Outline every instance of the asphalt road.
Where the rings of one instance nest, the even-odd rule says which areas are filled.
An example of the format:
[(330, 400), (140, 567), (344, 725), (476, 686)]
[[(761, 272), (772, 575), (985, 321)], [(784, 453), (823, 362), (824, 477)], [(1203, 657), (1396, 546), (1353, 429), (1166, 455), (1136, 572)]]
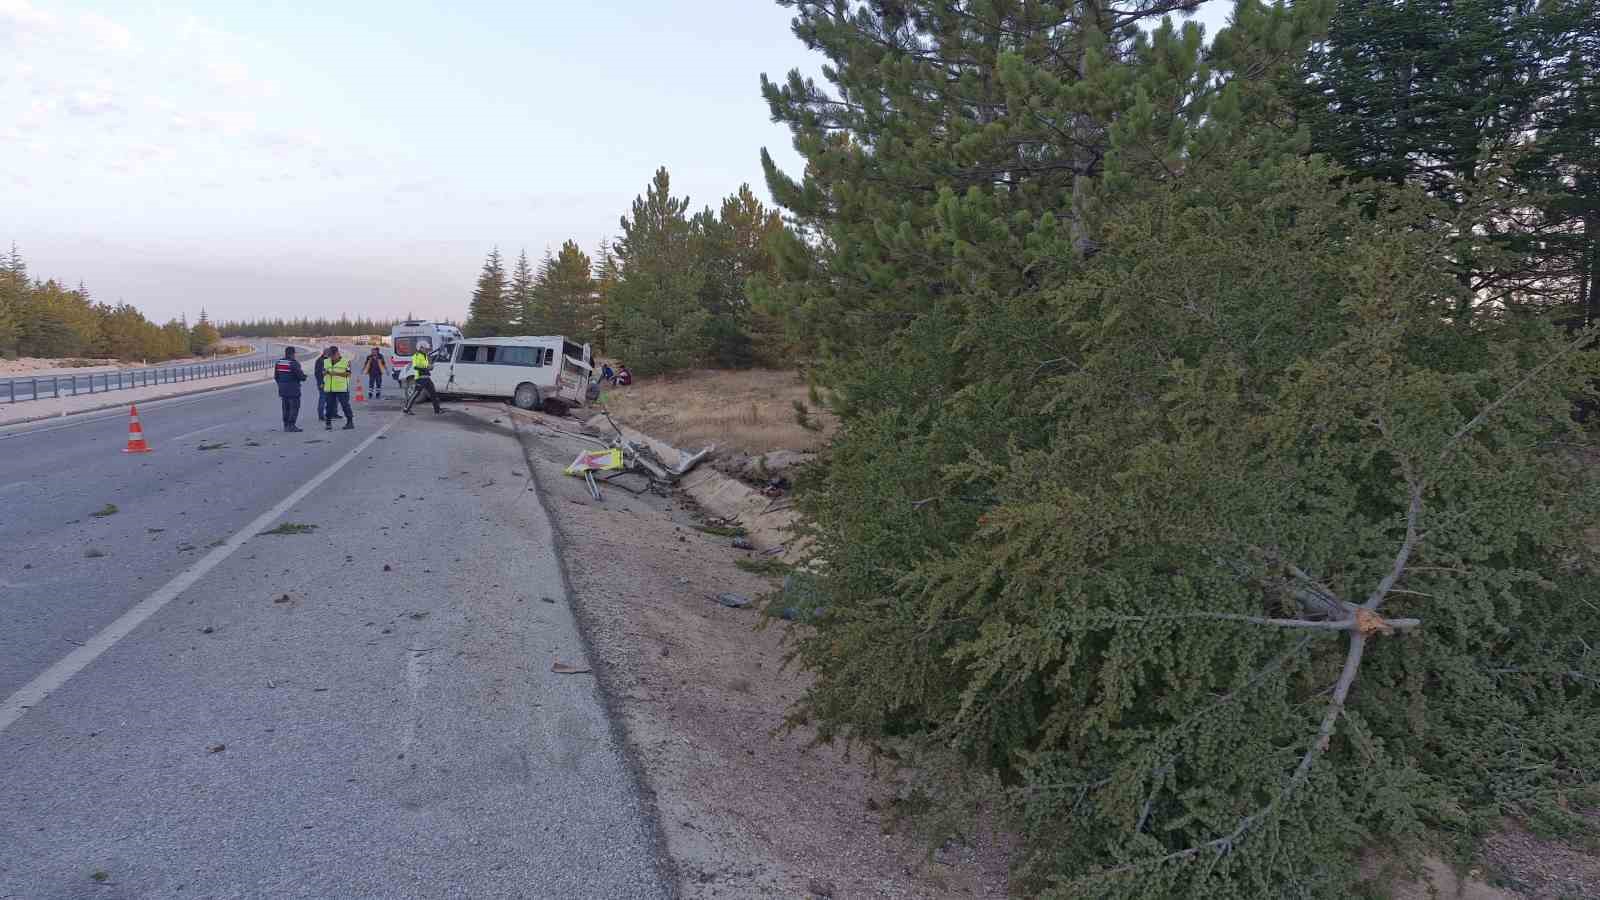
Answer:
[[(139, 410), (153, 454), (123, 455), (128, 416), (113, 413), (0, 432), (0, 898), (614, 898), (667, 896), (653, 828), (591, 675), (552, 673), (553, 662), (585, 663), (550, 528), (514, 434), (466, 411), (400, 417), (396, 400), (357, 405), (356, 431), (321, 430), (309, 389), (298, 435), (279, 431), (277, 398), (270, 383), (160, 403)], [(300, 534), (260, 534), (284, 523), (316, 527)]]

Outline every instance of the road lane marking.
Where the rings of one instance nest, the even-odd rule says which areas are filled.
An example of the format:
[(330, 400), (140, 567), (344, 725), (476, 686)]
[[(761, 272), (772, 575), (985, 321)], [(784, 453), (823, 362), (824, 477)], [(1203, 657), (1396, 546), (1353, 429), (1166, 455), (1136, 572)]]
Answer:
[(220, 428), (233, 423), (229, 422), (222, 423), (188, 432), (179, 436), (167, 439), (172, 442), (176, 443), (197, 435)]
[(0, 492), (2, 492), (19, 487), (23, 486), (29, 483), (28, 481), (24, 480), (1, 485), (0, 486)]
[(6, 699), (0, 706), (0, 735), (31, 708), (36, 706), (70, 679), (243, 546), (248, 541), (297, 504), (353, 460), (402, 420), (395, 418), (277, 504), (242, 528), (222, 545), (208, 554), (129, 610), (82, 645), (63, 657)]

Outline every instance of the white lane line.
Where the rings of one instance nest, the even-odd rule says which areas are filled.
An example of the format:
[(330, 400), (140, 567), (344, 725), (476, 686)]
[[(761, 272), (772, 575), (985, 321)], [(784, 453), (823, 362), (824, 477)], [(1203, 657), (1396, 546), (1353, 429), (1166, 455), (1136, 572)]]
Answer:
[(24, 486), (30, 482), (25, 481), (19, 481), (1, 485), (0, 486), (0, 492), (2, 492), (19, 487)]
[(4, 732), (30, 708), (37, 705), (66, 682), (243, 546), (248, 541), (315, 490), (401, 421), (397, 417), (300, 487), (279, 503), (252, 521), (225, 542), (126, 612), (112, 623), (26, 684), (0, 704), (0, 733)]
[(204, 428), (195, 430), (172, 438), (166, 439), (174, 443), (182, 441), (190, 437), (221, 428), (233, 423), (229, 422), (225, 422)]

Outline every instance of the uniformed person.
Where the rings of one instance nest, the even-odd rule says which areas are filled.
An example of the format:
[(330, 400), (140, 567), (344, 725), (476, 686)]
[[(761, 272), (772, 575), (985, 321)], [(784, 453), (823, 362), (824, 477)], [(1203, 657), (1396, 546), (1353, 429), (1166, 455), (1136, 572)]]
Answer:
[(425, 390), (436, 414), (443, 413), (432, 379), (432, 362), (429, 356), (430, 344), (422, 341), (411, 359), (412, 367), (416, 380), (415, 389), (405, 405), (404, 414), (413, 415), (411, 407)]
[(296, 349), (292, 346), (286, 346), (284, 357), (276, 363), (274, 374), (281, 402), (284, 432), (298, 432), (303, 431), (296, 425), (301, 402), (302, 384), (307, 378), (301, 365), (295, 357)]
[(351, 378), (351, 362), (341, 356), (338, 347), (329, 347), (327, 361), (324, 366), (324, 381), (326, 393), (327, 417), (325, 421), (326, 430), (331, 430), (333, 421), (337, 416), (341, 408), (346, 422), (343, 429), (348, 430), (354, 429), (353, 414), (349, 397)]

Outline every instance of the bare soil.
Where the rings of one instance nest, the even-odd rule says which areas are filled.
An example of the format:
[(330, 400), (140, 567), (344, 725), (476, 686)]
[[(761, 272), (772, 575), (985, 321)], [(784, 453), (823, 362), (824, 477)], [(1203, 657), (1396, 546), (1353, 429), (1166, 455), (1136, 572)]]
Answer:
[[(723, 454), (755, 455), (777, 450), (812, 452), (824, 445), (837, 426), (836, 419), (811, 400), (806, 383), (795, 370), (698, 370), (639, 380), (626, 387), (605, 387), (602, 404), (616, 418), (637, 429), (678, 447), (694, 449), (715, 443)], [(816, 430), (800, 426), (795, 403), (804, 404)]]
[(586, 444), (572, 436), (577, 421), (544, 417), (534, 426), (506, 415), (507, 424), (532, 434), (532, 472), (558, 525), (576, 606), (607, 687), (658, 809), (668, 854), (676, 863), (682, 896), (690, 898), (829, 897), (957, 898), (1006, 896), (1008, 849), (1002, 838), (975, 822), (973, 846), (931, 848), (896, 830), (884, 812), (897, 785), (836, 748), (810, 747), (813, 731), (781, 732), (785, 712), (807, 687), (805, 675), (783, 668), (783, 634), (792, 625), (777, 619), (761, 630), (758, 610), (728, 608), (713, 598), (730, 591), (756, 600), (777, 587), (776, 581), (739, 569), (735, 561), (751, 555), (731, 548), (731, 540), (697, 530), (698, 512), (681, 497), (636, 496), (608, 484), (599, 503), (590, 498), (582, 480), (561, 473)]

